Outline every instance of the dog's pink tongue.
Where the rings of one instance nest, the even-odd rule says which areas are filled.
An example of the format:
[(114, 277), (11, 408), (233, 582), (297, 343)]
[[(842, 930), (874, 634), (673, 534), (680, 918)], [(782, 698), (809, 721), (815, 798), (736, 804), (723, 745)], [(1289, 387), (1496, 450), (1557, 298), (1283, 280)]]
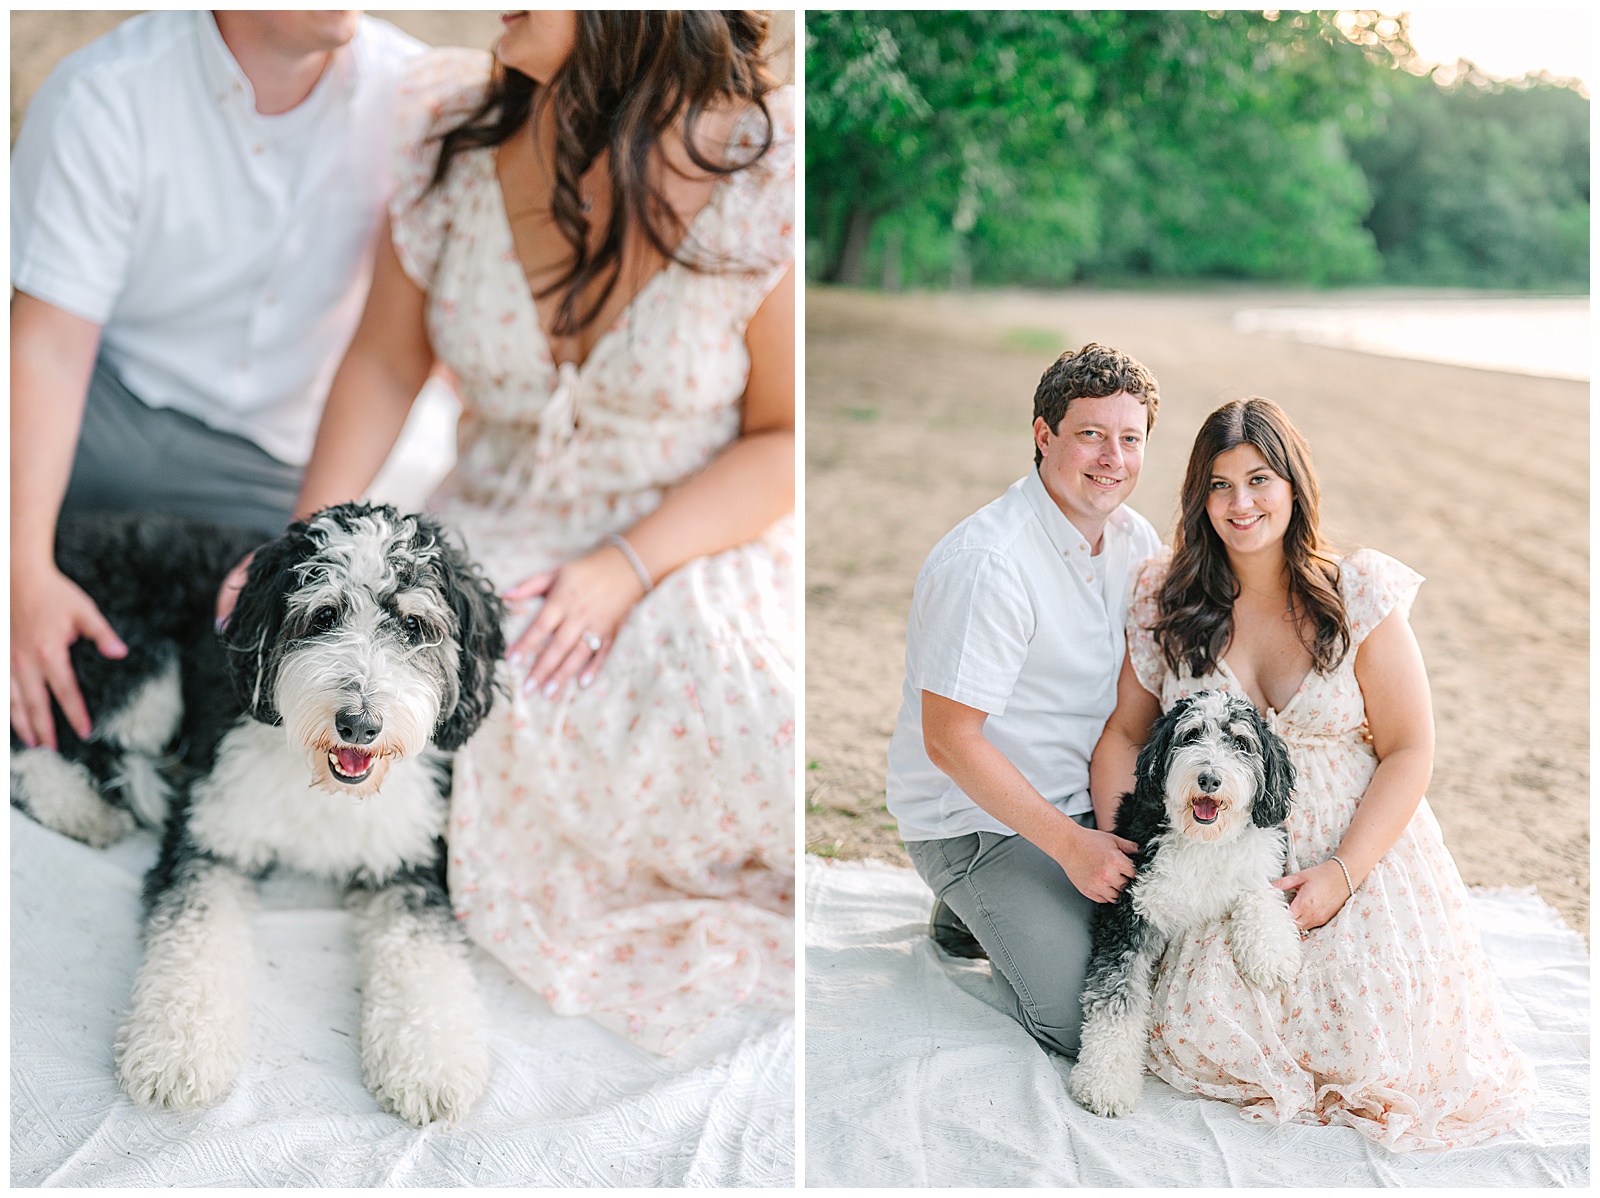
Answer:
[(1214, 799), (1206, 798), (1195, 799), (1194, 806), (1195, 815), (1198, 819), (1208, 822), (1216, 818), (1218, 811), (1218, 804)]
[(335, 752), (340, 771), (347, 776), (354, 777), (362, 775), (369, 769), (372, 759), (370, 754), (358, 749), (346, 747), (340, 747)]

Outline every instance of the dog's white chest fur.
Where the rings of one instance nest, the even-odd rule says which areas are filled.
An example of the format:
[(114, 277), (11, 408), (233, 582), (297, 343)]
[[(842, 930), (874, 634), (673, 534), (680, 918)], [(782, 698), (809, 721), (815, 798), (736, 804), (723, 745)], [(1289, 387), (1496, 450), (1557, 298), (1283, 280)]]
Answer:
[(291, 747), (285, 729), (245, 718), (223, 737), (212, 772), (195, 786), (187, 828), (196, 845), (250, 872), (280, 864), (338, 881), (361, 869), (376, 877), (388, 876), (403, 864), (432, 861), (435, 839), (445, 831), (446, 805), (438, 786), (438, 759), (431, 753), (396, 762), (377, 793), (358, 799), (311, 786), (302, 753)]
[(1136, 911), (1167, 937), (1172, 938), (1191, 928), (1219, 920), (1232, 910), (1243, 892), (1261, 889), (1268, 880), (1282, 875), (1284, 846), (1282, 829), (1247, 827), (1229, 844), (1198, 843), (1173, 830), (1158, 838), (1159, 849), (1153, 861), (1134, 883), (1131, 898)]

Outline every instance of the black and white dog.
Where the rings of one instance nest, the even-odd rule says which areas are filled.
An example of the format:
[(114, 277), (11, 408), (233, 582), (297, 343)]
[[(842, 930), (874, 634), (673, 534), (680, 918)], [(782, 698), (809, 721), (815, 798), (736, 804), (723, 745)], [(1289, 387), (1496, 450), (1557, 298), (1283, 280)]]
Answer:
[(1283, 875), (1287, 846), (1286, 821), (1294, 784), (1294, 770), (1283, 743), (1247, 699), (1222, 691), (1205, 691), (1180, 701), (1159, 719), (1136, 761), (1135, 791), (1122, 797), (1114, 832), (1140, 845), (1135, 875), (1113, 903), (1096, 907), (1090, 965), (1083, 993), (1084, 1017), (1079, 1058), (1070, 1076), (1070, 1092), (1081, 1105), (1101, 1116), (1125, 1116), (1137, 1106), (1147, 1048), (1154, 967), (1170, 941), (1190, 929), (1229, 917), (1228, 941), (1242, 976), (1264, 990), (1288, 984), (1301, 968), (1300, 939), (1283, 893), (1268, 884)]
[(449, 759), (488, 715), (503, 649), (502, 604), (490, 585), (431, 520), (383, 506), (349, 504), (324, 510), (256, 552), (227, 630), (217, 637), (210, 612), (222, 575), (260, 539), (157, 517), (106, 517), (63, 523), (57, 561), (95, 599), (130, 648), (126, 660), (109, 662), (91, 648), (73, 654), (96, 730), (86, 745), (58, 718), (59, 753), (13, 748), (13, 800), (48, 825), (96, 844), (131, 830), (132, 817), (166, 827), (162, 854), (145, 882), (145, 961), (135, 981), (132, 1013), (118, 1035), (114, 1054), (123, 1086), (136, 1102), (186, 1108), (207, 1105), (226, 1093), (246, 1057), (249, 1024), (253, 879), (279, 864), (343, 884), (360, 929), (363, 1003), (361, 1034), (364, 1080), (382, 1103), (413, 1124), (458, 1119), (472, 1107), (488, 1080), (475, 983), (443, 883)]

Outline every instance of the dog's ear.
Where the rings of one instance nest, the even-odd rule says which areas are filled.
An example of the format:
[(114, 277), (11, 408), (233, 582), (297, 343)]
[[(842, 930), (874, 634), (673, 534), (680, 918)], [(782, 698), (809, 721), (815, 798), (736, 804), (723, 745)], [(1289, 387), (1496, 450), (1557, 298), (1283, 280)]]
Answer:
[(276, 725), (282, 720), (274, 701), (277, 666), (281, 656), (278, 648), (286, 611), (286, 598), (295, 584), (294, 568), (313, 551), (306, 522), (296, 522), (280, 537), (258, 548), (250, 562), (247, 578), (221, 637), (231, 679), (242, 706), (255, 720)]
[(430, 528), (438, 544), (445, 595), (456, 618), (460, 645), (457, 697), (453, 710), (443, 713), (432, 740), (445, 752), (460, 749), (483, 722), (492, 707), (496, 689), (495, 669), (505, 650), (503, 627), (505, 604), (483, 573), (436, 528)]
[(1252, 810), (1252, 821), (1257, 827), (1268, 828), (1282, 825), (1288, 815), (1296, 777), (1295, 770), (1284, 742), (1252, 706), (1251, 710), (1256, 722), (1261, 745), (1264, 769), (1262, 792), (1257, 797)]
[(1165, 792), (1167, 766), (1177, 723), (1192, 704), (1192, 698), (1182, 698), (1159, 718), (1153, 726), (1149, 737), (1137, 756), (1135, 769), (1136, 787), (1153, 795), (1160, 795)]

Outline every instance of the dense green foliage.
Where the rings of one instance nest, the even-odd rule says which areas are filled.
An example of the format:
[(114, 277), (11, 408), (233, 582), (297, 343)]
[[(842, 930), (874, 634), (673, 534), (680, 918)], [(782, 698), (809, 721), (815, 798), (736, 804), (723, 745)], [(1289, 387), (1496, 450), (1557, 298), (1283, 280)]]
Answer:
[(1412, 57), (1402, 27), (1365, 12), (1339, 25), (1322, 15), (1171, 11), (1017, 12), (879, 12), (811, 12), (806, 15), (807, 229), (809, 268), (824, 279), (895, 287), (977, 281), (1049, 284), (1135, 276), (1248, 278), (1332, 282), (1377, 278), (1514, 286), (1584, 279), (1587, 273), (1588, 102), (1558, 86), (1498, 87), (1468, 81), (1447, 90), (1397, 68)]
[(1374, 203), (1367, 221), (1384, 261), (1384, 277), (1397, 282), (1496, 287), (1535, 287), (1586, 282), (1589, 256), (1590, 102), (1573, 90), (1540, 81), (1519, 87), (1464, 81), (1444, 89), (1427, 80), (1402, 75), (1395, 79), (1392, 107), (1369, 136), (1352, 138), (1353, 158), (1373, 183)]

